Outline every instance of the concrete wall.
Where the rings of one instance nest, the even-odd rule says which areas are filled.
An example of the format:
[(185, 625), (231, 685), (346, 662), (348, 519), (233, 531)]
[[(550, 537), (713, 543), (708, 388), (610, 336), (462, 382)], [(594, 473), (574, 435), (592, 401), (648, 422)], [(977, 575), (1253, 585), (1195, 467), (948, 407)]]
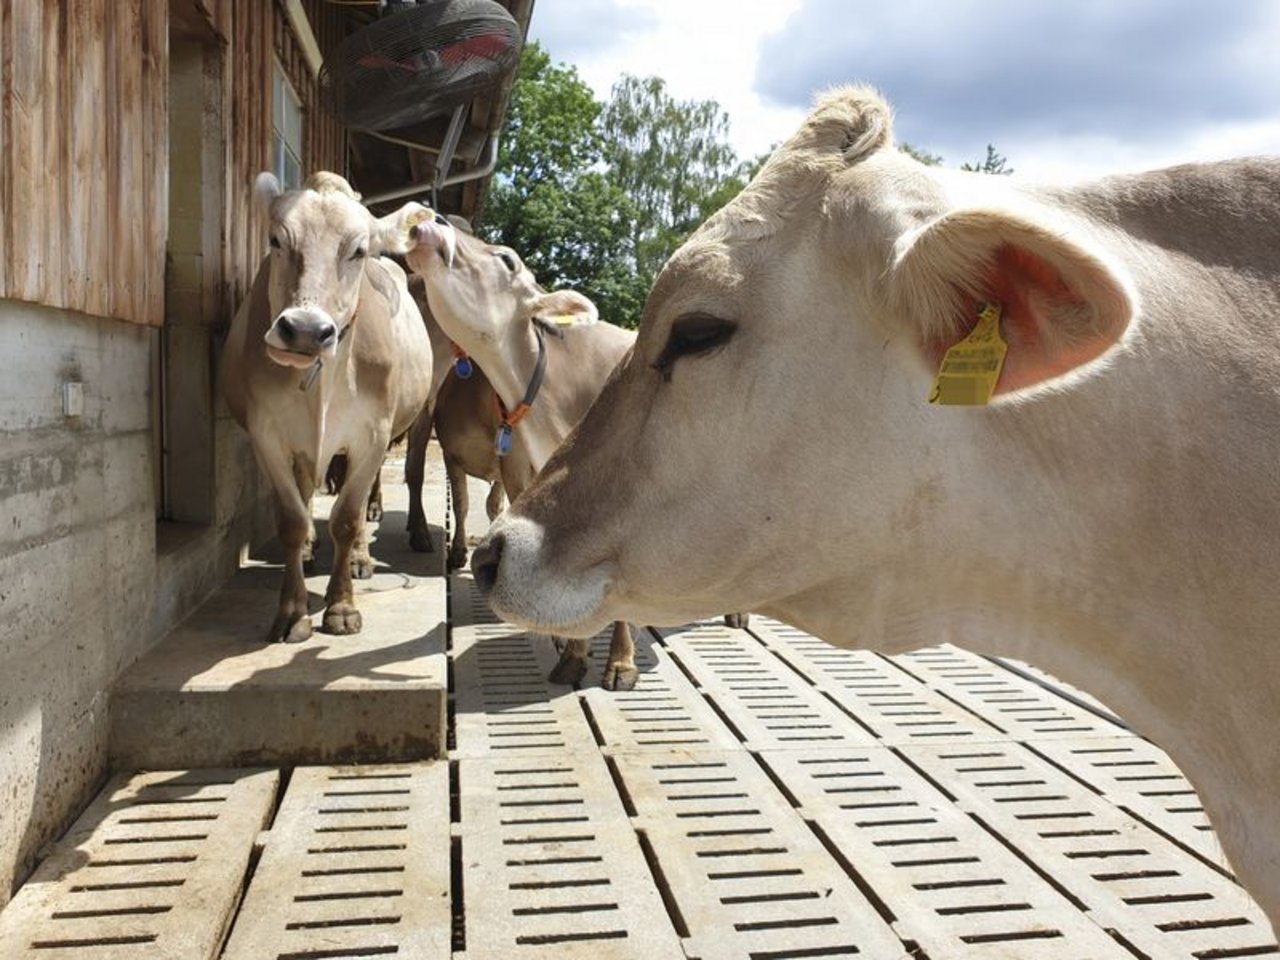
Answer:
[[(255, 466), (243, 435), (214, 399), (209, 524), (157, 524), (150, 392), (155, 330), (12, 301), (0, 301), (0, 353), (8, 362), (0, 384), (0, 905), (32, 866), (42, 846), (61, 832), (105, 777), (109, 694), (117, 674), (173, 627), (236, 568), (243, 545), (271, 536)], [(83, 383), (84, 414), (76, 419), (63, 416), (62, 384), (69, 379)], [(206, 340), (202, 361), (213, 371), (213, 351)], [(212, 397), (211, 373), (203, 381)]]

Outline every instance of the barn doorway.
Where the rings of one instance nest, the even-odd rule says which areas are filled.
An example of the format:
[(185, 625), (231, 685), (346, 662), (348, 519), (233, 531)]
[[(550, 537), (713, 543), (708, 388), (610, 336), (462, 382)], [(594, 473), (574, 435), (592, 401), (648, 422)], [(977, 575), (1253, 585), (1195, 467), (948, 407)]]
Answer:
[(221, 94), (221, 50), (217, 38), (192, 0), (174, 0), (171, 6), (169, 97), (169, 205), (165, 287), (165, 323), (153, 340), (153, 437), (159, 550), (190, 533), (190, 525), (203, 527), (213, 521), (215, 486), (215, 329), (221, 318), (219, 298), (223, 204)]

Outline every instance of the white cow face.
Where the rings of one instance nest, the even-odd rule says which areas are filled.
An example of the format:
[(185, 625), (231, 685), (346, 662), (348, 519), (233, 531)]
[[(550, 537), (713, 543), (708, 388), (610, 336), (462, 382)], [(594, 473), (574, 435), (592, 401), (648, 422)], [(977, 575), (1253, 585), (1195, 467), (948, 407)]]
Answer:
[(404, 252), (410, 268), (425, 279), (430, 309), (450, 338), (483, 361), (506, 353), (503, 347), (527, 335), (531, 318), (572, 314), (579, 322), (596, 320), (596, 309), (591, 301), (573, 291), (545, 292), (517, 253), (509, 247), (490, 244), (472, 235), (458, 230), (446, 217), (420, 207), (416, 225), (410, 230), (411, 244)]
[(381, 254), (390, 235), (404, 229), (404, 208), (383, 219), (374, 219), (345, 180), (336, 174), (321, 172), (312, 175), (300, 190), (283, 192), (276, 178), (267, 172), (259, 175), (256, 185), (257, 198), (266, 215), (271, 259), (269, 297), (274, 320), (265, 337), (269, 357), (283, 366), (309, 367), (319, 358), (332, 355), (354, 317), (361, 292), (367, 258)]
[[(995, 177), (943, 180), (892, 148), (887, 107), (863, 90), (831, 96), (740, 197), (704, 225), (670, 260), (649, 296), (637, 346), (579, 426), (476, 552), (476, 577), (498, 614), (536, 629), (588, 635), (612, 620), (673, 624), (731, 609), (762, 610), (830, 635), (845, 616), (875, 632), (888, 623), (911, 623), (919, 610), (966, 586), (952, 559), (958, 537), (986, 544), (982, 521), (999, 515), (1003, 463), (1026, 453), (998, 439), (1004, 424), (993, 409), (939, 409), (926, 402), (941, 354), (972, 330), (978, 301), (1007, 303), (1004, 330), (1010, 348), (996, 406), (1019, 402), (1027, 391), (1083, 368), (1120, 340), (1132, 313), (1124, 282), (1086, 248), (1036, 217), (1002, 213), (983, 192), (1009, 188)], [(993, 451), (974, 439), (994, 432)]]

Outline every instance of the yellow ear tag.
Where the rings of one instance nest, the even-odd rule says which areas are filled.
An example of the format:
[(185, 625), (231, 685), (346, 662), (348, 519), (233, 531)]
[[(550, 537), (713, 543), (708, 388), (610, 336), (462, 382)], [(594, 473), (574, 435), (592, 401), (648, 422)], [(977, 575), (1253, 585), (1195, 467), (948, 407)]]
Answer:
[(412, 228), (431, 219), (433, 215), (430, 209), (423, 210), (414, 212), (405, 218), (404, 227), (408, 236)]
[(577, 320), (577, 314), (562, 314), (544, 318), (558, 326), (564, 327), (576, 325)]
[(996, 304), (980, 304), (978, 310), (978, 323), (969, 335), (949, 349), (943, 359), (928, 400), (930, 404), (963, 406), (988, 405), (1001, 372), (1007, 351), (1007, 346), (1000, 333), (1000, 306)]

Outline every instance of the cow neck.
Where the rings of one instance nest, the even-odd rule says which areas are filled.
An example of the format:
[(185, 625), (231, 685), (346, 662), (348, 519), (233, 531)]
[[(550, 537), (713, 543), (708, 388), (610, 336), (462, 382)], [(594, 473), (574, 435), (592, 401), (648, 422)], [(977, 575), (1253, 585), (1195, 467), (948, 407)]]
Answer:
[(495, 440), (495, 448), (500, 457), (506, 455), (511, 451), (513, 430), (530, 413), (545, 380), (547, 364), (547, 351), (546, 338), (548, 333), (560, 339), (564, 333), (536, 317), (531, 320), (529, 333), (523, 334), (523, 339), (512, 357), (512, 372), (516, 374), (513, 384), (524, 384), (519, 399), (510, 382), (495, 390), (498, 416), (500, 421)]
[[(324, 364), (324, 356), (317, 356), (315, 362), (307, 368), (299, 387), (302, 392), (309, 392), (319, 378)], [(356, 311), (338, 335), (335, 345), (335, 360), (336, 352), (350, 333), (356, 321), (358, 310)]]

